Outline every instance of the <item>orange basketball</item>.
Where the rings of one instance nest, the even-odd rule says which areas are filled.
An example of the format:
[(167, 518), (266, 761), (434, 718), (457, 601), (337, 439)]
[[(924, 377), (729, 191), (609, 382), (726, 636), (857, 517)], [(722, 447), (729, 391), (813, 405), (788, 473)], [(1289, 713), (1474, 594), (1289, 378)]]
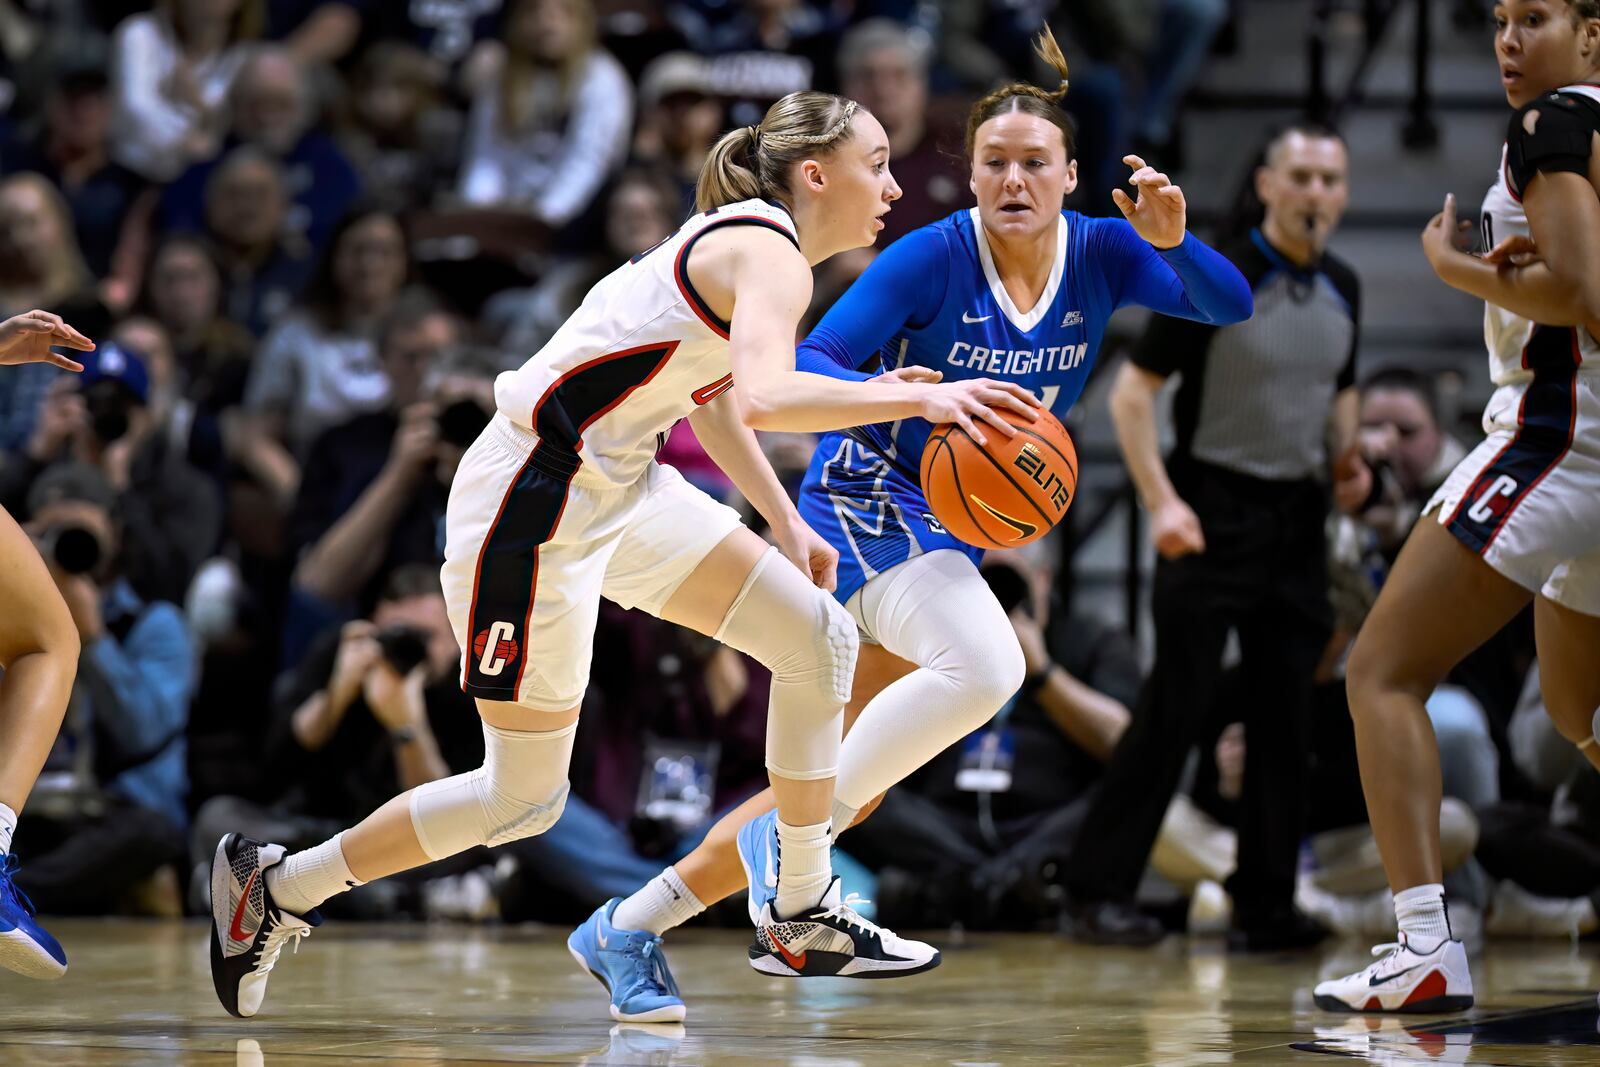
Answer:
[(987, 444), (980, 447), (957, 423), (936, 425), (922, 453), (921, 483), (934, 516), (951, 534), (976, 547), (991, 549), (1016, 547), (1046, 535), (1064, 515), (1075, 493), (1078, 463), (1074, 445), (1061, 423), (1048, 411), (1041, 411), (1036, 422), (1002, 409), (1001, 415), (1019, 430), (1010, 438), (991, 426), (983, 426)]

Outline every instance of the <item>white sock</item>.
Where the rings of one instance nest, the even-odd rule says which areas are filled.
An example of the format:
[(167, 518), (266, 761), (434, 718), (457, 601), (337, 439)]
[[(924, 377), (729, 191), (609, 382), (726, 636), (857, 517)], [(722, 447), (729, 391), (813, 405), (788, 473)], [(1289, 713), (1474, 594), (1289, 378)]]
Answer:
[(1444, 887), (1435, 883), (1411, 887), (1395, 894), (1394, 899), (1395, 911), (1399, 930), (1416, 951), (1425, 954), (1436, 948), (1439, 942), (1451, 938), (1444, 898)]
[(17, 813), (4, 803), (0, 803), (0, 855), (7, 854), (10, 850), (13, 834), (17, 824)]
[(686, 885), (673, 867), (669, 867), (619, 904), (613, 913), (611, 923), (616, 929), (645, 931), (659, 936), (669, 930), (682, 924), (705, 910), (705, 906)]
[(815, 907), (826, 893), (832, 877), (830, 852), (831, 844), (828, 822), (792, 827), (780, 818), (776, 823), (780, 846), (776, 911), (778, 917), (789, 917)]
[(267, 887), (277, 905), (291, 914), (302, 915), (333, 896), (365, 883), (351, 873), (342, 851), (342, 832), (322, 844), (287, 856), (278, 864), (268, 870), (265, 876)]

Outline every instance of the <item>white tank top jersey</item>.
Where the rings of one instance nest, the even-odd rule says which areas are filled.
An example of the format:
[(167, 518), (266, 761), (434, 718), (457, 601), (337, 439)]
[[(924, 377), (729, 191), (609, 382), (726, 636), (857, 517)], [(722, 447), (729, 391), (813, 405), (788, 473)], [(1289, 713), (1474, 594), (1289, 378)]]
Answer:
[[(1537, 368), (1538, 353), (1530, 353), (1530, 345), (1539, 324), (1496, 305), (1485, 303), (1484, 334), (1490, 362), (1491, 381), (1497, 386), (1528, 382)], [(1512, 185), (1507, 146), (1503, 146), (1498, 174), (1483, 203), (1483, 246), (1486, 251), (1508, 236), (1530, 234), (1520, 194)], [(1559, 329), (1559, 343), (1569, 351), (1558, 354), (1567, 362), (1576, 356), (1580, 373), (1600, 373), (1600, 344), (1584, 329), (1544, 327), (1542, 341), (1557, 342), (1550, 334)], [(1563, 94), (1578, 94), (1600, 104), (1600, 87), (1589, 85), (1571, 85), (1557, 91)]]
[(691, 216), (672, 236), (629, 261), (598, 282), (547, 344), (518, 369), (500, 374), (494, 386), (498, 411), (539, 435), (539, 452), (577, 468), (573, 483), (597, 488), (629, 486), (644, 473), (670, 428), (679, 420), (732, 388), (729, 354), (729, 324), (717, 317), (688, 281), (687, 260), (694, 243), (707, 232), (728, 225), (760, 225), (778, 231), (799, 247), (794, 221), (784, 208), (763, 200), (747, 200)]

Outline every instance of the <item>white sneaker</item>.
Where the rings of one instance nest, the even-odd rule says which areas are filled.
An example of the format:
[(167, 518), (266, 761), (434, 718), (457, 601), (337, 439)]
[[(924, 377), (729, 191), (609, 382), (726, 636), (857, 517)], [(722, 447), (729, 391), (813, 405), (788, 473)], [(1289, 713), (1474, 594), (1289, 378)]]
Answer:
[(1376, 1012), (1439, 1013), (1465, 1010), (1473, 1006), (1473, 991), (1465, 948), (1459, 940), (1446, 940), (1425, 954), (1411, 949), (1403, 932), (1398, 942), (1375, 946), (1372, 953), (1380, 959), (1350, 976), (1322, 982), (1313, 989), (1316, 1007), (1332, 1012)]
[(941, 953), (931, 945), (899, 936), (861, 916), (854, 907), (868, 902), (853, 893), (841, 900), (841, 881), (835, 876), (821, 902), (815, 908), (782, 921), (775, 916), (770, 899), (761, 906), (755, 940), (748, 952), (751, 967), (765, 974), (782, 977), (833, 976), (873, 979), (913, 975), (939, 966)]

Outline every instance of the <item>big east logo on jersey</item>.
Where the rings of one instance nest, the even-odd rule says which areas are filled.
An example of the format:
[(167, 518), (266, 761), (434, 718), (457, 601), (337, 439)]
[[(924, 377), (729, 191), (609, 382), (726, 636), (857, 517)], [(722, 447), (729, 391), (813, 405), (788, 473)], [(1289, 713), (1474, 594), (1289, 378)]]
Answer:
[(515, 626), (510, 622), (498, 621), (477, 634), (473, 643), (473, 654), (476, 659), (479, 673), (489, 677), (498, 676), (508, 665), (516, 660), (520, 650), (515, 638)]
[(1024, 444), (1014, 459), (1014, 465), (1025, 473), (1048, 494), (1052, 503), (1059, 512), (1065, 509), (1070, 499), (1070, 494), (1059, 476), (1053, 471), (1046, 472), (1046, 463), (1038, 448), (1032, 444)]

